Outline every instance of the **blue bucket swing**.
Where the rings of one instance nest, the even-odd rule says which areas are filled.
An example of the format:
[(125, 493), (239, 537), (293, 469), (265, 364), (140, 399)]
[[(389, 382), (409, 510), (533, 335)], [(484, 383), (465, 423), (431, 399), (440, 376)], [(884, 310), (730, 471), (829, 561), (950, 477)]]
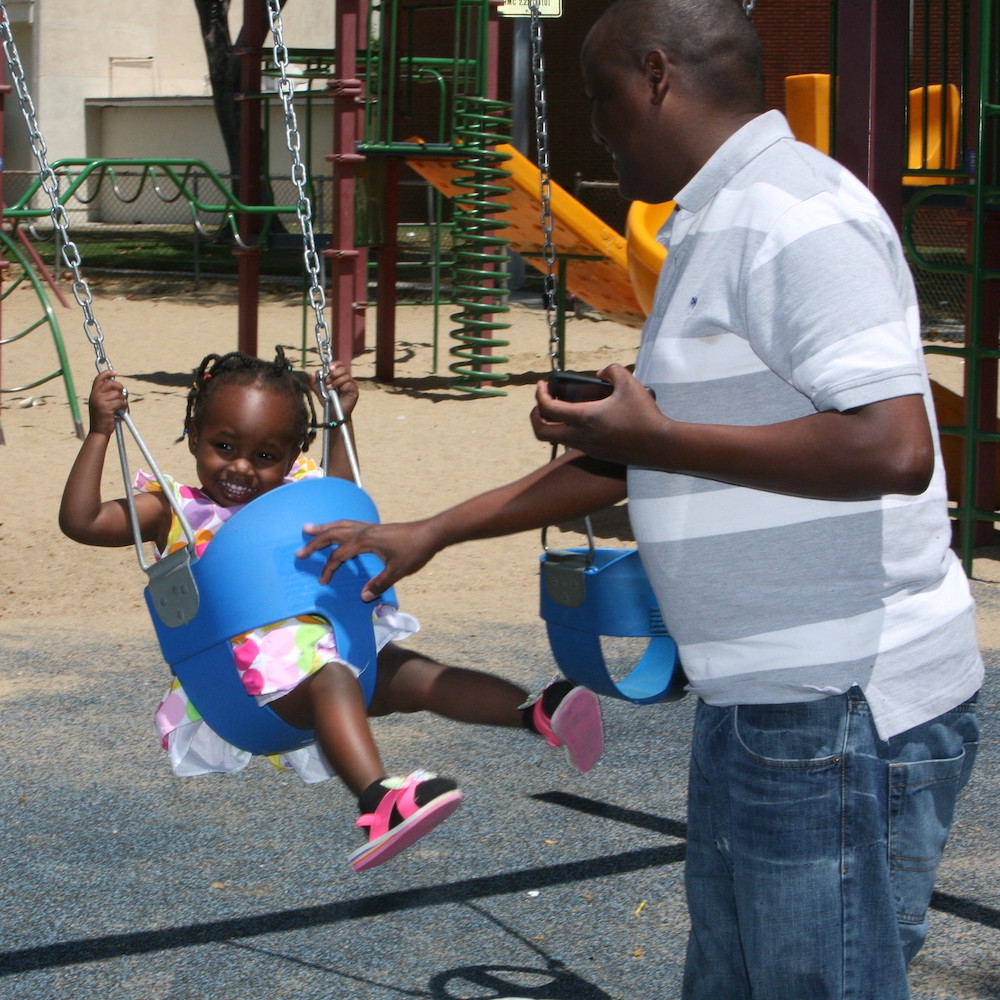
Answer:
[[(327, 556), (319, 552), (303, 560), (294, 556), (305, 540), (301, 525), (339, 518), (378, 521), (376, 506), (361, 487), (357, 459), (338, 399), (323, 382), (332, 362), (322, 286), (299, 142), (278, 0), (267, 0), (276, 64), (279, 68), (288, 144), (298, 196), (296, 209), (302, 230), (305, 265), (311, 276), (310, 302), (314, 310), (324, 414), (323, 451), (326, 455), (331, 427), (340, 427), (355, 482), (329, 477), (299, 480), (264, 494), (233, 515), (199, 557), (194, 534), (170, 490), (163, 490), (184, 532), (187, 545), (155, 562), (146, 559), (136, 511), (124, 433), (126, 428), (161, 488), (166, 481), (126, 409), (117, 413), (115, 429), (137, 558), (148, 579), (145, 595), (163, 655), (201, 716), (223, 739), (253, 754), (278, 754), (296, 749), (314, 740), (314, 731), (295, 728), (245, 691), (236, 666), (230, 638), (298, 615), (318, 615), (331, 624), (339, 655), (358, 668), (366, 705), (375, 687), (377, 654), (370, 605), (359, 598), (363, 584), (381, 570), (382, 563), (372, 554), (353, 558), (338, 569), (329, 585), (318, 583)], [(79, 251), (69, 235), (68, 222), (43, 140), (31, 143), (67, 267), (73, 272), (75, 294), (85, 316), (84, 330), (95, 351), (97, 372), (114, 368), (104, 350), (104, 334), (93, 312), (89, 286), (82, 274)], [(22, 113), (32, 136), (42, 137), (4, 5), (0, 4), (0, 35)]]
[[(369, 521), (379, 520), (375, 504), (359, 486), (347, 480), (325, 477), (288, 483), (258, 497), (227, 520), (201, 555), (192, 561), (187, 547), (150, 566), (145, 596), (163, 656), (206, 723), (227, 742), (252, 753), (265, 755), (292, 751), (314, 741), (315, 733), (287, 724), (269, 705), (259, 705), (244, 687), (235, 662), (230, 638), (267, 624), (304, 615), (318, 615), (331, 625), (339, 656), (360, 671), (359, 680), (367, 706), (375, 687), (377, 654), (372, 621), (372, 605), (360, 600), (361, 587), (383, 567), (377, 557), (367, 554), (353, 558), (337, 569), (329, 585), (318, 582), (327, 556), (320, 552), (301, 560), (294, 555), (306, 539), (300, 528), (305, 522), (321, 523), (332, 517)], [(396, 595), (390, 590), (383, 599), (394, 603)], [(164, 565), (179, 556), (176, 565)]]
[[(685, 694), (686, 679), (679, 661), (677, 646), (664, 625), (660, 609), (636, 549), (596, 547), (588, 519), (588, 547), (547, 549), (542, 553), (540, 571), (540, 614), (546, 625), (552, 655), (565, 677), (600, 694), (641, 704), (680, 700)], [(644, 653), (624, 677), (615, 680), (608, 666), (601, 637), (649, 638)]]
[[(675, 641), (669, 635), (637, 549), (598, 548), (595, 544), (590, 518), (586, 518), (587, 548), (549, 549), (543, 530), (540, 572), (540, 615), (545, 622), (552, 655), (563, 674), (569, 679), (600, 694), (641, 704), (678, 700), (684, 696), (686, 682)], [(557, 308), (556, 251), (552, 237), (551, 188), (541, 20), (538, 0), (529, 0), (537, 148), (540, 182), (541, 226), (543, 236), (544, 284), (550, 360), (553, 372), (561, 367), (563, 347)], [(649, 638), (645, 651), (626, 676), (616, 680), (611, 674), (601, 641), (602, 637)]]

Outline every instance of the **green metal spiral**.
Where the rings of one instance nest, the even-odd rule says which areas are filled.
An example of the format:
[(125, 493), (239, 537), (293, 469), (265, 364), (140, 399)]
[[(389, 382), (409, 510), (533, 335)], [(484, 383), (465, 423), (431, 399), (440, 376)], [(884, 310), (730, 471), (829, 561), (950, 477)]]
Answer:
[(449, 316), (458, 326), (450, 332), (456, 343), (448, 353), (457, 359), (448, 368), (454, 373), (453, 388), (476, 395), (506, 395), (498, 386), (509, 377), (507, 373), (487, 369), (510, 360), (487, 351), (509, 346), (509, 341), (495, 337), (496, 332), (508, 329), (510, 324), (497, 321), (494, 316), (506, 314), (508, 242), (499, 232), (509, 224), (495, 217), (509, 207), (501, 199), (511, 191), (503, 182), (510, 174), (502, 165), (510, 157), (496, 152), (494, 146), (508, 141), (510, 104), (477, 96), (460, 98), (456, 108), (456, 127), (463, 157), (456, 165), (461, 175), (454, 183), (470, 193), (457, 195), (454, 202), (454, 263), (453, 299), (459, 310)]

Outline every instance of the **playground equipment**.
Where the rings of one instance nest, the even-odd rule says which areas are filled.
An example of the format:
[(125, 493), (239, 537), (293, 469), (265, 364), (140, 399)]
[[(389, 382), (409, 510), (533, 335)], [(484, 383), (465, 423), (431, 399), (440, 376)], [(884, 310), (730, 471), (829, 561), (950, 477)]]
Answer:
[[(945, 458), (951, 457), (948, 495), (952, 497), (958, 547), (966, 571), (971, 573), (976, 545), (995, 545), (1000, 495), (1000, 427), (998, 423), (998, 330), (1000, 326), (1000, 174), (996, 138), (1000, 122), (1000, 4), (995, 0), (978, 0), (963, 17), (963, 36), (970, 40), (961, 53), (959, 78), (965, 82), (958, 135), (968, 140), (967, 159), (970, 174), (953, 177), (953, 183), (921, 187), (911, 191), (902, 220), (903, 239), (914, 267), (927, 274), (955, 275), (965, 289), (964, 342), (959, 345), (928, 344), (926, 352), (962, 359), (965, 389), (962, 395), (935, 388)], [(939, 210), (947, 205), (963, 221), (965, 236), (962, 252), (946, 260), (916, 238), (920, 216), (927, 210)]]
[[(0, 394), (17, 394), (27, 392), (57, 378), (62, 379), (69, 404), (74, 430), (80, 440), (85, 436), (71, 372), (58, 320), (42, 281), (38, 277), (40, 261), (32, 258), (30, 245), (21, 232), (15, 230), (15, 234), (25, 243), (21, 247), (7, 231), (0, 230), (0, 258), (8, 262), (14, 261), (19, 267), (16, 276), (6, 283), (0, 296), (0, 306), (19, 287), (26, 282), (31, 285), (39, 312), (36, 318), (18, 332), (0, 339), (0, 351), (43, 327), (47, 327), (52, 338), (58, 365), (54, 370), (21, 385), (0, 389)], [(0, 423), (0, 445), (5, 443), (3, 429)]]
[[(16, 335), (0, 340), (0, 348), (11, 344), (44, 325), (49, 328), (60, 364), (55, 371), (22, 386), (0, 389), (4, 393), (23, 392), (62, 376), (77, 435), (83, 437), (79, 406), (66, 358), (60, 327), (40, 275), (48, 279), (48, 287), (66, 304), (25, 233), (25, 227), (50, 215), (52, 210), (37, 205), (48, 184), (63, 211), (72, 203), (89, 204), (98, 198), (106, 185), (120, 201), (135, 200), (144, 189), (151, 188), (162, 203), (180, 202), (186, 206), (194, 229), (207, 237), (213, 235), (206, 231), (202, 217), (218, 218), (218, 229), (228, 227), (235, 246), (244, 252), (255, 248), (242, 240), (238, 222), (242, 215), (254, 215), (264, 219), (256, 238), (266, 240), (273, 220), (281, 213), (295, 213), (295, 206), (245, 205), (236, 198), (218, 173), (203, 161), (187, 158), (65, 158), (51, 163), (51, 174), (35, 178), (14, 204), (3, 208), (2, 221), (13, 224), (10, 233), (0, 230), (0, 240), (5, 258), (19, 264), (19, 273), (0, 298), (0, 303), (25, 280), (32, 285), (42, 316)], [(44, 154), (44, 141), (40, 134), (32, 135), (33, 144)], [(123, 176), (127, 173), (130, 193), (125, 194)]]
[[(657, 600), (645, 572), (637, 549), (597, 549), (590, 519), (585, 517), (586, 547), (552, 549), (547, 543), (547, 530), (542, 533), (543, 554), (540, 563), (540, 613), (545, 622), (553, 656), (565, 676), (599, 693), (643, 704), (684, 697), (686, 683), (676, 647), (664, 624)], [(554, 273), (561, 254), (555, 245), (558, 187), (550, 179), (544, 66), (539, 0), (529, 0), (539, 170), (522, 169), (521, 174), (538, 173), (539, 227), (542, 235), (540, 252), (545, 274), (546, 317), (549, 330), (549, 351), (553, 372), (562, 364), (564, 343), (554, 300), (558, 294)], [(609, 637), (645, 638), (647, 648), (620, 679), (609, 669), (602, 639)], [(588, 215), (574, 210), (569, 215), (590, 222)], [(619, 256), (618, 271), (625, 271)], [(556, 457), (559, 447), (553, 447), (552, 458)], [(618, 250), (618, 238), (610, 242)], [(592, 238), (587, 247), (592, 250), (595, 242)]]
[[(633, 326), (642, 326), (643, 312), (629, 279), (626, 240), (553, 180), (551, 186), (552, 239), (557, 248), (558, 276), (560, 288), (573, 294), (609, 318)], [(541, 220), (541, 173), (539, 167), (509, 144), (500, 144), (496, 150), (504, 159), (510, 188), (502, 221), (506, 224), (505, 235), (511, 247), (543, 274), (546, 269), (543, 249), (544, 235)], [(418, 139), (405, 163), (445, 195), (461, 204), (464, 192), (459, 183), (465, 174), (461, 162), (451, 158), (420, 156), (422, 142)]]
[(652, 204), (636, 201), (630, 205), (627, 220), (628, 253), (627, 257), (628, 275), (644, 316), (648, 315), (651, 310), (657, 281), (666, 255), (665, 247), (656, 240), (656, 235), (674, 209), (673, 201), (659, 204)]
[(496, 336), (509, 325), (495, 319), (495, 313), (506, 294), (507, 238), (497, 232), (507, 228), (507, 221), (496, 217), (505, 211), (501, 199), (509, 191), (504, 182), (507, 175), (502, 154), (491, 151), (509, 130), (510, 120), (500, 117), (508, 108), (507, 104), (471, 97), (459, 102), (456, 112), (456, 131), (463, 150), (458, 163), (463, 172), (456, 182), (464, 192), (454, 202), (453, 298), (458, 309), (451, 317), (458, 325), (450, 334), (457, 343), (449, 351), (457, 360), (449, 366), (455, 375), (454, 388), (477, 395), (495, 395), (503, 391), (493, 387), (506, 380), (506, 374), (496, 372), (492, 365), (508, 361), (493, 354), (495, 348), (508, 346), (508, 342)]
[[(954, 83), (945, 85), (931, 84), (909, 90), (907, 106), (907, 169), (902, 182), (908, 186), (923, 186), (954, 183), (954, 174), (934, 175), (931, 170), (955, 171), (958, 164), (958, 145), (961, 110), (960, 91)], [(790, 75), (785, 79), (786, 115), (795, 137), (829, 155), (831, 151), (831, 79), (828, 73)]]
[[(511, 106), (497, 97), (498, 9), (488, 0), (461, 0), (449, 5), (414, 3), (403, 0), (374, 0), (369, 6), (364, 88), (365, 94), (363, 133), (354, 150), (369, 170), (380, 164), (386, 178), (382, 226), (385, 237), (378, 247), (376, 377), (392, 378), (397, 255), (396, 234), (399, 166), (418, 150), (409, 136), (415, 123), (427, 123), (431, 141), (420, 145), (421, 156), (448, 156), (462, 163), (463, 200), (455, 205), (452, 233), (454, 323), (451, 372), (455, 389), (477, 395), (497, 395), (506, 376), (494, 369), (507, 360), (493, 351), (507, 345), (503, 340), (506, 287), (507, 242), (500, 214), (506, 192), (503, 158), (495, 148), (509, 136)], [(416, 55), (418, 40), (438, 55)]]
[[(43, 276), (54, 289), (54, 283), (23, 230), (15, 224), (11, 229), (5, 228), (5, 210), (3, 204), (2, 166), (0, 168), (0, 276), (4, 273), (4, 266), (12, 261), (19, 265), (19, 273), (9, 282), (0, 295), (0, 310), (7, 297), (26, 281), (31, 285), (39, 312), (36, 319), (14, 334), (0, 338), (0, 360), (4, 348), (16, 343), (40, 328), (47, 327), (51, 336), (57, 359), (57, 368), (20, 385), (4, 388), (0, 378), (0, 395), (27, 392), (58, 378), (62, 379), (69, 404), (75, 433), (82, 440), (84, 433), (76, 393), (57, 318), (39, 276)], [(5, 88), (0, 88), (0, 122), (3, 118)], [(3, 427), (0, 421), (0, 446), (5, 443)], [(2, 164), (3, 139), (0, 133), (0, 164)], [(0, 73), (3, 68), (0, 58)]]

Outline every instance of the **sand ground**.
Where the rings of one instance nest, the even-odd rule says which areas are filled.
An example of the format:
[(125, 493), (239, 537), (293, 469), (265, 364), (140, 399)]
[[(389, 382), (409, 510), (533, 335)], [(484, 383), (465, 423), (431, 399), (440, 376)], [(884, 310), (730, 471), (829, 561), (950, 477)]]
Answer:
[[(448, 310), (439, 312), (438, 348), (434, 348), (434, 314), (430, 306), (400, 306), (397, 319), (396, 376), (393, 385), (374, 382), (374, 351), (357, 358), (353, 367), (362, 389), (355, 425), (364, 486), (378, 504), (383, 521), (405, 520), (442, 509), (461, 498), (529, 471), (549, 458), (549, 447), (533, 438), (528, 420), (536, 380), (549, 370), (549, 330), (536, 298), (523, 298), (509, 312), (506, 397), (481, 398), (455, 391), (450, 385)], [(7, 622), (56, 618), (86, 625), (106, 616), (141, 629), (144, 612), (135, 564), (127, 552), (79, 547), (59, 534), (55, 518), (64, 477), (78, 446), (62, 380), (53, 380), (33, 390), (3, 395), (2, 424), (6, 444), (0, 448), (0, 480), (3, 484), (0, 535), (4, 553), (3, 616)], [(103, 331), (105, 352), (128, 385), (134, 423), (163, 470), (182, 480), (191, 478), (192, 463), (185, 445), (177, 443), (190, 374), (205, 354), (235, 349), (237, 316), (232, 286), (95, 280), (93, 309)], [(540, 537), (529, 534), (462, 546), (441, 554), (405, 586), (405, 605), (422, 619), (441, 619), (440, 609), (467, 603), (471, 594), (482, 608), (502, 608), (513, 623), (536, 618), (535, 568), (540, 549)], [(638, 341), (638, 331), (591, 315), (567, 321), (567, 367), (587, 372), (612, 361), (631, 363)], [(303, 341), (303, 310), (295, 292), (265, 294), (260, 306), (259, 354), (268, 354), (278, 342), (299, 358)], [(0, 357), (0, 385), (26, 385), (59, 366), (51, 336), (44, 326), (5, 349)], [(72, 309), (55, 308), (85, 422), (86, 398), (95, 371), (93, 349), (84, 332), (81, 313), (70, 298)], [(37, 319), (34, 294), (23, 284), (3, 302), (3, 327), (8, 337)], [(931, 355), (934, 374), (945, 385), (961, 388), (961, 361)], [(116, 455), (110, 454), (106, 472), (106, 496), (122, 496), (122, 480)], [(1000, 580), (1000, 565), (988, 551), (976, 564), (975, 576), (991, 582)], [(617, 517), (609, 530), (627, 528)], [(994, 629), (993, 620), (983, 619), (982, 628)], [(131, 467), (142, 462), (133, 449)]]

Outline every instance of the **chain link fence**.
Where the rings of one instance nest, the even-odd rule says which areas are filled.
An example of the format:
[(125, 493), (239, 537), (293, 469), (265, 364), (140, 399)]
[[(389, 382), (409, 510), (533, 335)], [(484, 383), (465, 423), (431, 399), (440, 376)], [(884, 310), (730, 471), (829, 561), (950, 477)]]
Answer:
[[(917, 289), (921, 315), (922, 333), (925, 340), (937, 341), (962, 342), (965, 338), (968, 279), (963, 274), (940, 272), (922, 267), (919, 262), (911, 260), (911, 269)], [(947, 267), (963, 265), (967, 259), (970, 220), (968, 211), (952, 203), (933, 204), (925, 202), (916, 208), (909, 225), (910, 238), (920, 257), (928, 263)]]

